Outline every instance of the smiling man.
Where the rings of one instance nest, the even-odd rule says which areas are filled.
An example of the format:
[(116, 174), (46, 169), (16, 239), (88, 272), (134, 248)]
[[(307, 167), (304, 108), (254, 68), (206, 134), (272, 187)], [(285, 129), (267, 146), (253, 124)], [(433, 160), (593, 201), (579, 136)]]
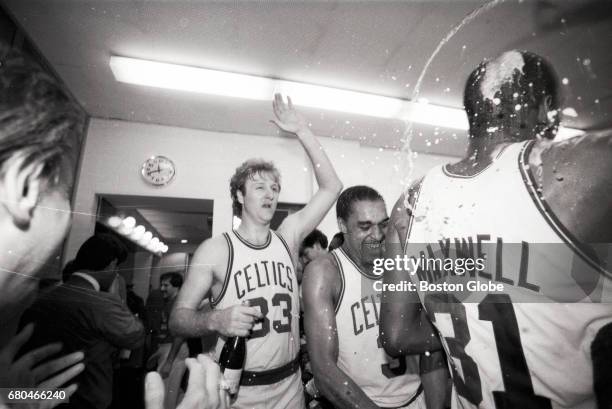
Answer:
[(440, 390), (443, 396), (445, 374), (443, 370), (428, 371), (426, 367), (430, 359), (421, 361), (418, 355), (394, 359), (387, 355), (380, 345), (378, 332), (379, 300), (380, 294), (373, 291), (374, 284), (382, 277), (373, 273), (374, 261), (382, 256), (388, 219), (384, 200), (378, 192), (368, 186), (354, 186), (347, 189), (340, 195), (336, 207), (339, 228), (344, 236), (343, 246), (307, 264), (303, 284), (303, 292), (305, 311), (305, 327), (315, 382), (323, 395), (339, 408), (425, 408), (425, 402), (420, 373), (431, 372), (432, 376), (440, 376)]
[[(280, 95), (276, 95), (273, 105), (276, 118), (273, 122), (283, 131), (296, 135), (312, 163), (319, 188), (310, 201), (302, 210), (287, 217), (277, 231), (271, 231), (270, 224), (276, 210), (281, 186), (279, 173), (272, 163), (257, 159), (248, 160), (238, 167), (230, 182), (234, 213), (242, 219), (239, 228), (205, 241), (196, 251), (184, 285), (179, 294), (170, 322), (171, 329), (181, 336), (194, 337), (215, 333), (221, 335), (216, 349), (219, 353), (227, 337), (239, 336), (248, 337), (245, 365), (239, 390), (233, 408), (269, 408), (289, 409), (305, 407), (298, 361), (299, 344), (298, 315), (300, 310), (297, 279), (295, 273), (299, 247), (305, 236), (317, 226), (338, 197), (342, 187), (328, 158), (302, 116), (294, 110), (290, 99), (286, 105)], [(211, 299), (212, 310), (205, 312), (197, 309), (207, 295)]]
[(177, 272), (168, 272), (160, 275), (160, 289), (163, 299), (163, 305), (161, 309), (156, 311), (151, 320), (152, 332), (154, 345), (158, 345), (155, 351), (149, 359), (148, 366), (156, 365), (158, 371), (164, 380), (165, 388), (165, 407), (175, 407), (179, 396), (181, 380), (185, 370), (185, 360), (189, 354), (187, 345), (182, 337), (176, 337), (170, 334), (168, 327), (169, 317), (179, 291), (183, 283), (183, 277), (181, 273)]

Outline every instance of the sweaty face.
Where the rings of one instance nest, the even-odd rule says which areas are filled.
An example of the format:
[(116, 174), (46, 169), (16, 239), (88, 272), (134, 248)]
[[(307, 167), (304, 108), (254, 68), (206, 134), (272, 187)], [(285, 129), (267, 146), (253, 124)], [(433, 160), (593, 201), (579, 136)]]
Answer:
[(177, 294), (178, 290), (178, 288), (177, 288), (172, 285), (170, 280), (163, 280), (160, 285), (160, 290), (164, 299), (172, 299)]
[(351, 212), (347, 220), (339, 219), (339, 225), (341, 230), (344, 234), (344, 244), (352, 254), (360, 260), (362, 265), (372, 265), (375, 259), (383, 257), (384, 249), (383, 242), (385, 238), (387, 225), (389, 220), (384, 202), (380, 200), (374, 201), (360, 201), (353, 203)]
[(264, 223), (269, 223), (272, 219), (277, 207), (278, 199), (280, 191), (280, 185), (271, 173), (256, 173), (251, 179), (247, 179), (245, 186), (245, 193), (238, 191), (238, 198), (243, 207), (243, 216), (246, 214)]

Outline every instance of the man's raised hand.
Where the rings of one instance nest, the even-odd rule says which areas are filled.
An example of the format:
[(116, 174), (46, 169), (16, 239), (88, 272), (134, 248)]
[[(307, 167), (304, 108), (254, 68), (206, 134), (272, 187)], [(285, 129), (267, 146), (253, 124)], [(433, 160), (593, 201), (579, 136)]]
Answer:
[(271, 120), (278, 128), (284, 131), (298, 135), (300, 131), (309, 130), (308, 125), (304, 117), (300, 113), (295, 110), (290, 97), (287, 97), (287, 103), (285, 104), (282, 95), (278, 93), (274, 95), (273, 106), (273, 111), (276, 118)]

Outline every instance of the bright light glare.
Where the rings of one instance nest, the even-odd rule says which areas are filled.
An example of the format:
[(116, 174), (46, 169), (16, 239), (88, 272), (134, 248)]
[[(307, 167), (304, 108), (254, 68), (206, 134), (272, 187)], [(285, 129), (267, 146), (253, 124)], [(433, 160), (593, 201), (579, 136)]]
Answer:
[[(383, 118), (392, 118), (444, 128), (468, 130), (468, 121), (464, 110), (431, 104), (423, 99), (416, 103), (400, 99), (359, 92), (255, 76), (187, 66), (123, 57), (111, 56), (109, 64), (116, 80), (120, 82), (183, 91), (263, 101), (270, 101), (276, 92), (291, 96), (296, 105), (333, 111)], [(566, 135), (578, 131), (570, 128), (560, 129), (560, 134)]]
[[(123, 57), (111, 56), (110, 67), (117, 81), (126, 83), (214, 95), (264, 101), (270, 101), (275, 92), (291, 96), (296, 105), (382, 118), (395, 118), (444, 127), (467, 129), (467, 121), (462, 110), (440, 107), (429, 104), (416, 104), (400, 99), (321, 86), (207, 69)], [(463, 122), (456, 119), (463, 116)], [(445, 120), (450, 117), (450, 121)]]

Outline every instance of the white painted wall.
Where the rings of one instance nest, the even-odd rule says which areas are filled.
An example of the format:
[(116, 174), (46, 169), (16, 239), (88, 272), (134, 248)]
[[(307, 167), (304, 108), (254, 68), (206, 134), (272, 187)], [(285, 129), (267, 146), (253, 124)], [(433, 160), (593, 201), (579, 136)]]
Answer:
[(151, 253), (144, 251), (139, 251), (134, 254), (134, 266), (136, 266), (133, 272), (132, 284), (134, 285), (134, 292), (145, 300), (149, 293), (150, 280), (153, 257)]
[[(214, 200), (213, 236), (231, 228), (232, 218), (229, 180), (236, 167), (248, 158), (260, 157), (274, 161), (282, 176), (281, 202), (306, 203), (316, 188), (316, 183), (305, 153), (296, 139), (230, 134), (139, 123), (91, 118), (90, 122), (76, 192), (73, 224), (66, 247), (65, 260), (73, 258), (79, 247), (94, 231), (96, 207), (96, 194), (120, 194), (208, 199)], [(361, 146), (358, 142), (327, 138), (319, 138), (346, 188), (358, 184), (367, 184), (379, 190), (386, 200), (388, 207), (396, 200), (401, 189), (393, 165), (397, 163), (396, 152)], [(139, 174), (142, 162), (151, 155), (166, 155), (176, 164), (176, 179), (166, 187), (156, 188), (145, 183)], [(415, 163), (414, 176), (420, 175), (434, 165), (448, 161), (448, 157), (419, 155)], [(337, 230), (333, 208), (319, 228), (331, 237)]]

